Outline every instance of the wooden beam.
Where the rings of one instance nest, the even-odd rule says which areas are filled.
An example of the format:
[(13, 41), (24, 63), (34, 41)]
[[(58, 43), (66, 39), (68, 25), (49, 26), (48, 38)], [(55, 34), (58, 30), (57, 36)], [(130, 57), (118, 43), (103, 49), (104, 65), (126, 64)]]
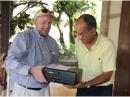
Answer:
[(7, 53), (9, 44), (9, 39), (10, 25), (10, 8), (11, 2), (9, 1), (1, 1), (1, 30), (0, 28), (1, 32), (1, 52), (3, 52)]

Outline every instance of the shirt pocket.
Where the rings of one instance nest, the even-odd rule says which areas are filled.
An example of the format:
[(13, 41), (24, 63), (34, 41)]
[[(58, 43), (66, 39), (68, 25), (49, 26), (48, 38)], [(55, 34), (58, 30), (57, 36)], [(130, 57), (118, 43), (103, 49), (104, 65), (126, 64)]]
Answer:
[(101, 57), (96, 57), (98, 58), (93, 58), (93, 61), (90, 61), (93, 63), (90, 64), (91, 72), (93, 72), (93, 74), (98, 75), (100, 75), (102, 72), (102, 61)]
[(51, 62), (52, 56), (51, 52), (44, 52), (43, 57), (44, 55), (43, 59), (43, 63), (48, 64), (52, 63)]

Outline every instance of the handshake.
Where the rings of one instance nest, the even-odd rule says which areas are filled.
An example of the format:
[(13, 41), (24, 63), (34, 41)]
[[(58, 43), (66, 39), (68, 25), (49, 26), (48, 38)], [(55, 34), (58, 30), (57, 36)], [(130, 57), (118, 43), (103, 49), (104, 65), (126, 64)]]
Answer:
[(66, 70), (58, 69), (50, 68), (46, 67), (42, 69), (42, 73), (43, 73), (45, 77), (48, 82), (52, 82), (61, 83), (65, 85), (69, 85), (73, 86), (77, 84), (77, 83), (81, 81), (82, 75), (82, 69), (78, 68), (70, 68)]

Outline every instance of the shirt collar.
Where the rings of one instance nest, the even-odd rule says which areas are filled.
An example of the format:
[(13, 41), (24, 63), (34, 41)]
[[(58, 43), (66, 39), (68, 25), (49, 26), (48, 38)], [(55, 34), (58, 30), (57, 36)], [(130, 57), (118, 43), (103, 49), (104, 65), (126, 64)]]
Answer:
[(92, 46), (92, 49), (98, 46), (100, 39), (100, 34), (98, 34), (96, 41)]
[[(90, 51), (96, 48), (99, 44), (101, 35), (99, 33), (96, 40), (96, 41), (91, 47)], [(77, 38), (80, 43), (85, 46), (81, 41), (81, 40)], [(86, 47), (85, 48), (89, 51)]]
[(40, 39), (44, 39), (44, 40), (48, 39), (48, 36), (44, 37), (40, 35), (36, 28), (34, 28), (34, 32), (35, 32), (37, 38)]

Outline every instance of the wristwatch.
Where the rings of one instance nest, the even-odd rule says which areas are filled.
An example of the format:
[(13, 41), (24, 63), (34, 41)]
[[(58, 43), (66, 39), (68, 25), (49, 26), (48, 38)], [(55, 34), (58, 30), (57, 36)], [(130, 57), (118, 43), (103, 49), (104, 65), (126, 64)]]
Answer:
[(87, 88), (90, 88), (92, 86), (88, 85), (87, 84)]
[(85, 86), (86, 88), (90, 88), (92, 86), (88, 84), (87, 83), (88, 82), (84, 82), (87, 84)]

